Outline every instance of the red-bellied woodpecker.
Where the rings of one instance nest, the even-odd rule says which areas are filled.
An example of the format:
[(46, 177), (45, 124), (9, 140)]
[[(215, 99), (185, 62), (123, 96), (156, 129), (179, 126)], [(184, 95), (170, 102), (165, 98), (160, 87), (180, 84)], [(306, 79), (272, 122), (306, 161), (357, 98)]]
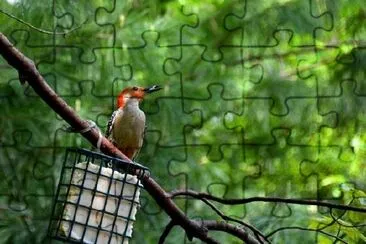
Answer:
[(147, 88), (137, 87), (127, 87), (118, 95), (117, 102), (117, 110), (113, 112), (107, 126), (106, 137), (120, 150), (129, 158), (132, 159), (137, 155), (142, 146), (145, 128), (145, 113), (139, 108), (139, 104), (147, 94), (160, 90), (162, 88), (156, 85), (155, 85)]

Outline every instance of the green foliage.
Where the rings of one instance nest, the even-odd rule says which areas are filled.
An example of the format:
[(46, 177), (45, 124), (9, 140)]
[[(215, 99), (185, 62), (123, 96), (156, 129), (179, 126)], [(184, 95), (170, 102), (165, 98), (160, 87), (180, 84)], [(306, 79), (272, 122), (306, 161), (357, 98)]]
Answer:
[[(132, 84), (144, 85), (159, 84), (164, 87), (160, 94), (153, 95), (144, 102), (143, 109), (147, 113), (148, 127), (146, 141), (137, 161), (142, 162), (150, 168), (152, 176), (167, 190), (190, 188), (226, 198), (239, 198), (255, 196), (270, 196), (294, 198), (328, 199), (336, 203), (365, 207), (366, 150), (365, 121), (365, 74), (366, 54), (362, 45), (366, 31), (364, 23), (365, 14), (364, 1), (305, 1), (301, 0), (265, 1), (235, 1), (136, 1), (55, 1), (8, 0), (0, 2), (0, 9), (17, 17), (38, 28), (53, 32), (66, 32), (81, 26), (66, 35), (49, 35), (42, 33), (0, 13), (0, 30), (27, 56), (33, 60), (50, 85), (84, 118), (93, 120), (104, 130), (108, 118), (114, 108), (114, 98), (124, 86)], [(53, 198), (66, 146), (90, 148), (88, 143), (78, 135), (62, 132), (64, 123), (27, 85), (21, 88), (16, 72), (0, 58), (0, 97), (1, 103), (0, 146), (0, 243), (44, 243)], [(275, 243), (334, 243), (336, 235), (348, 243), (365, 243), (364, 214), (311, 207), (256, 202), (241, 206), (217, 206), (225, 213), (251, 223), (267, 235), (281, 227), (300, 227), (315, 230), (288, 229), (272, 233), (271, 240)], [(156, 243), (169, 218), (145, 192), (142, 199), (142, 208), (137, 217), (132, 243)], [(178, 204), (191, 218), (220, 219), (204, 203), (180, 198)], [(181, 229), (175, 227), (168, 238), (169, 243), (182, 242), (185, 237)], [(223, 243), (236, 243), (236, 239), (228, 236), (212, 234)], [(319, 228), (328, 234), (316, 232)]]

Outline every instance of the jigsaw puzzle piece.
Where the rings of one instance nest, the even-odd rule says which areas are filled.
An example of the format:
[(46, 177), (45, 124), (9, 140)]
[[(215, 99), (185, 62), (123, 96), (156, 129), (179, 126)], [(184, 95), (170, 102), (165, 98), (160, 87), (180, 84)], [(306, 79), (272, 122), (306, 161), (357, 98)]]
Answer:
[(288, 113), (285, 117), (281, 117), (278, 126), (283, 126), (287, 128), (291, 129), (291, 134), (289, 138), (289, 142), (293, 144), (309, 145), (316, 146), (320, 144), (320, 138), (319, 131), (323, 128), (335, 128), (337, 121), (337, 114), (333, 113), (321, 114), (318, 107), (317, 99), (313, 98), (289, 98), (286, 102), (286, 106), (288, 106)]
[(161, 97), (156, 99), (156, 104), (145, 102), (143, 108), (147, 117), (147, 128), (148, 132), (155, 132), (159, 133), (159, 138), (158, 145), (165, 146), (179, 146), (187, 144), (186, 133), (191, 133), (193, 128), (197, 128), (202, 122), (202, 112), (198, 110), (194, 110), (188, 111), (184, 109), (183, 101), (181, 98), (167, 97)]
[[(0, 194), (0, 204), (2, 211), (1, 217), (2, 227), (2, 232), (8, 232), (8, 234), (2, 234), (2, 241), (10, 240), (11, 242), (15, 241), (21, 242), (25, 242), (24, 233), (29, 234), (27, 227), (30, 227), (26, 217), (28, 217), (26, 213), (30, 211), (29, 204), (25, 198), (20, 198), (14, 196), (10, 193), (4, 195)], [(16, 228), (16, 234), (11, 234), (12, 228)], [(21, 234), (24, 234), (22, 239)], [(27, 238), (28, 240), (31, 238)]]
[[(309, 1), (289, 2), (286, 4), (278, 3), (278, 1), (268, 1), (262, 4), (258, 4), (250, 1), (241, 1), (238, 5), (241, 12), (234, 12), (226, 17), (225, 22), (225, 26), (235, 37), (238, 41), (242, 38), (240, 45), (246, 47), (275, 46), (276, 42), (273, 36), (267, 36), (271, 33), (274, 33), (279, 30), (288, 30), (293, 34), (293, 38), (289, 41), (292, 46), (305, 46), (314, 45), (314, 39), (316, 35), (321, 32), (328, 32), (332, 30), (333, 26), (333, 16), (331, 12), (324, 10), (324, 12), (314, 14), (315, 5), (313, 0)], [(287, 17), (291, 14), (291, 18)]]
[(201, 191), (211, 193), (219, 197), (232, 197), (235, 195), (235, 191), (226, 187), (232, 183), (236, 187), (241, 187), (243, 159), (243, 155), (240, 153), (241, 149), (241, 145), (222, 145), (222, 149), (225, 154), (226, 158), (223, 158), (219, 161), (212, 161), (207, 156), (209, 147), (204, 145), (190, 145), (185, 148), (187, 153), (185, 158), (170, 160), (168, 166), (169, 174), (175, 176), (184, 175), (186, 181), (183, 189), (193, 189), (197, 191)]
[[(26, 195), (53, 194), (55, 185), (55, 179), (53, 174), (54, 170), (53, 165), (53, 144), (42, 147), (33, 146), (32, 140), (35, 136), (29, 130), (17, 130), (19, 131), (14, 131), (12, 140), (2, 144), (2, 150), (0, 151), (1, 163), (1, 168), (0, 175), (4, 180), (4, 184), (1, 185), (0, 194), (8, 194), (12, 196), (12, 199), (22, 201)], [(41, 188), (40, 192), (36, 190)]]
[(47, 133), (45, 135), (45, 128), (49, 129), (53, 125), (51, 118), (54, 113), (50, 111), (47, 105), (40, 98), (35, 96), (33, 90), (28, 86), (26, 90), (19, 85), (19, 81), (13, 80), (6, 85), (14, 92), (14, 95), (2, 99), (2, 110), (0, 124), (4, 129), (0, 135), (0, 143), (16, 145), (12, 142), (14, 133), (17, 131), (28, 131), (32, 137), (29, 146), (34, 147), (42, 147), (52, 145), (52, 140)]
[[(241, 106), (236, 106), (235, 113), (234, 110), (226, 112), (224, 116), (224, 124), (227, 129), (235, 131), (237, 133), (243, 133), (243, 139), (245, 143), (264, 144), (268, 144), (272, 142), (273, 138), (271, 133), (272, 129), (279, 126), (281, 118), (270, 113), (273, 101), (269, 99), (241, 99)], [(258, 133), (262, 134), (260, 137)], [(266, 135), (265, 137), (262, 135)]]
[[(222, 145), (221, 148), (226, 157), (218, 161), (213, 161), (208, 158), (209, 147), (204, 145), (191, 145), (186, 147), (186, 158), (171, 160), (168, 165), (169, 174), (180, 179), (181, 184), (175, 189), (192, 189), (199, 192), (206, 192), (218, 197), (227, 198), (240, 198), (243, 194), (242, 182), (244, 163), (241, 145)], [(204, 207), (198, 207), (199, 203), (194, 201), (188, 201), (185, 199), (184, 203), (189, 214), (195, 216), (199, 213), (201, 217), (207, 214), (213, 214), (210, 210)], [(237, 206), (222, 206), (222, 211), (229, 211), (233, 214), (230, 216), (243, 216), (243, 205)]]
[[(136, 30), (138, 29), (141, 30), (142, 26), (140, 21), (136, 21), (136, 18), (140, 18), (144, 16), (145, 13), (137, 11), (132, 11), (136, 8), (140, 8), (139, 3), (130, 2), (126, 1), (111, 1), (109, 2), (103, 2), (101, 6), (96, 10), (95, 15), (95, 20), (99, 25), (107, 27), (109, 29), (109, 33), (113, 35), (114, 37), (113, 45), (121, 47), (127, 43), (137, 43), (141, 41), (136, 33), (130, 29)], [(132, 26), (131, 29), (127, 27)]]
[[(8, 241), (12, 243), (45, 243), (50, 241), (46, 238), (48, 225), (51, 212), (53, 197), (49, 196), (29, 195), (22, 200), (9, 196), (0, 196), (0, 204), (3, 213), (1, 217), (2, 226), (2, 231), (8, 233), (1, 236), (3, 241), (7, 242)], [(16, 233), (12, 233), (14, 228), (16, 229)], [(37, 235), (33, 234), (37, 232)]]
[[(237, 16), (238, 13), (233, 14), (232, 11), (240, 12), (239, 14), (244, 15), (241, 11), (245, 11), (245, 4), (241, 3), (243, 1), (232, 1), (230, 2), (205, 2), (205, 3), (185, 5), (183, 8), (187, 16), (194, 16), (197, 21), (193, 24), (186, 24), (181, 26), (182, 44), (185, 46), (199, 46), (203, 48), (201, 56), (202, 60), (209, 62), (219, 61), (223, 59), (224, 52), (223, 54), (222, 48), (231, 48), (240, 46), (242, 43), (242, 37), (237, 40), (231, 36), (231, 30), (227, 30), (225, 23), (226, 19), (233, 15)], [(217, 39), (219, 36), (224, 38)], [(216, 9), (220, 9), (219, 13)], [(212, 42), (215, 38), (216, 41)], [(227, 32), (227, 35), (223, 34)]]
[[(114, 48), (114, 58), (116, 67), (125, 67), (126, 72), (127, 70), (124, 80), (126, 84), (133, 85), (130, 83), (141, 85), (139, 86), (160, 85), (165, 89), (159, 93), (164, 93), (165, 96), (177, 97), (181, 96), (181, 81), (176, 79), (171, 79), (170, 75), (164, 68), (164, 63), (168, 57), (173, 58), (179, 56), (181, 51), (179, 47), (168, 47), (160, 46), (157, 44), (160, 37), (160, 33), (153, 31), (144, 31), (141, 35), (143, 42), (143, 44), (139, 46), (123, 47), (118, 47)], [(150, 61), (151, 57), (154, 57), (154, 62)]]
[(242, 104), (236, 99), (232, 99), (223, 97), (224, 91), (224, 86), (221, 84), (215, 84), (213, 83), (207, 87), (210, 96), (199, 99), (191, 99), (185, 98), (183, 101), (185, 110), (189, 112), (198, 111), (202, 112), (202, 123), (199, 128), (195, 128), (190, 132), (185, 131), (186, 143), (189, 145), (206, 146), (208, 149), (208, 158), (213, 161), (222, 161), (223, 153), (221, 149), (221, 145), (238, 145), (242, 144), (242, 134), (227, 129), (224, 125), (224, 116), (226, 112), (235, 108), (235, 106), (239, 106)]
[(81, 25), (86, 22), (89, 23), (94, 19), (94, 15), (96, 11), (101, 5), (100, 1), (94, 0), (87, 2), (81, 2), (66, 0), (55, 0), (52, 4), (51, 8), (55, 21), (55, 26), (58, 31), (63, 31), (73, 29), (79, 27), (85, 27)]
[[(313, 177), (317, 179), (318, 192), (317, 193), (319, 199), (337, 200), (350, 205), (357, 204), (358, 200), (356, 195), (360, 194), (364, 184), (356, 179), (366, 178), (366, 172), (363, 168), (363, 158), (365, 157), (364, 150), (359, 148), (355, 156), (355, 159), (351, 161), (350, 160), (346, 161), (342, 159), (344, 148), (337, 146), (319, 147), (318, 158), (314, 161), (305, 159), (301, 162), (300, 169), (300, 174), (306, 178)], [(318, 211), (322, 212), (323, 210), (319, 207)], [(354, 179), (351, 183), (348, 179)]]
[[(298, 63), (297, 67), (297, 71), (298, 77), (308, 83), (308, 80), (315, 79), (317, 87), (317, 96), (334, 96), (339, 94), (340, 90), (339, 81), (335, 77), (343, 79), (350, 79), (354, 76), (354, 72), (344, 72), (345, 69), (354, 69), (357, 62), (357, 59), (354, 53), (347, 50), (343, 50), (337, 47), (327, 48), (320, 48), (315, 49), (314, 56), (303, 57)], [(329, 67), (331, 67), (332, 71), (333, 72), (329, 72)]]
[[(251, 176), (244, 180), (244, 184), (246, 191), (245, 197), (255, 196), (253, 194), (268, 196), (287, 197), (294, 198), (307, 195), (308, 197), (316, 196), (316, 193), (307, 187), (308, 183), (301, 177), (296, 177), (300, 170), (300, 163), (306, 158), (312, 157), (312, 160), (316, 160), (316, 156), (318, 150), (317, 146), (299, 145), (289, 144), (290, 131), (287, 129), (275, 128), (272, 130), (273, 140), (271, 144), (245, 144), (245, 167), (254, 172), (256, 172), (252, 174), (256, 177)], [(272, 184), (268, 184), (269, 177), (277, 180)], [(296, 190), (292, 189), (296, 186)]]
[(338, 119), (336, 127), (330, 128), (325, 127), (321, 129), (320, 140), (322, 146), (338, 146), (344, 149), (341, 156), (340, 156), (343, 160), (350, 161), (354, 160), (354, 155), (352, 147), (357, 146), (356, 140), (364, 133), (366, 126), (364, 122), (363, 115), (365, 113), (366, 97), (364, 94), (358, 94), (356, 91), (358, 83), (354, 80), (344, 80), (340, 82), (340, 93), (335, 96), (325, 96), (319, 97), (319, 109), (321, 114), (333, 113), (337, 113)]
[[(316, 183), (317, 189), (317, 199), (337, 199), (341, 198), (341, 194), (339, 190), (339, 186), (346, 181), (346, 177), (343, 166), (344, 162), (339, 159), (339, 156), (341, 152), (339, 147), (319, 147), (318, 157), (315, 161), (306, 159), (303, 160), (300, 165), (300, 174), (307, 179), (312, 177)], [(332, 162), (330, 167), (329, 162)]]
[[(316, 39), (317, 45), (322, 46), (325, 44), (332, 46), (342, 46), (344, 47), (349, 45), (354, 47), (358, 45), (358, 42), (364, 39), (362, 35), (365, 27), (364, 23), (359, 21), (365, 8), (363, 0), (354, 0), (351, 5), (347, 0), (340, 0), (336, 2), (328, 1), (324, 2), (312, 1), (312, 11), (315, 16), (321, 16), (322, 14), (327, 12), (332, 14), (333, 18), (332, 19), (333, 22), (332, 31), (328, 32), (322, 31), (316, 33)], [(334, 37), (341, 34), (341, 40)]]

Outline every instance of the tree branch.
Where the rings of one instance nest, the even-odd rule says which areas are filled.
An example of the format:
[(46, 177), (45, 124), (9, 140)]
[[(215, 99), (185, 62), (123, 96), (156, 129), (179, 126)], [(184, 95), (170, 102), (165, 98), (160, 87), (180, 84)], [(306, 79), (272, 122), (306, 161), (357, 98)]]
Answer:
[(230, 234), (240, 239), (246, 243), (249, 244), (259, 244), (258, 240), (255, 239), (245, 231), (242, 229), (236, 226), (223, 221), (205, 220), (201, 221), (197, 221), (197, 223), (199, 223), (209, 230), (220, 231), (222, 231)]
[(309, 231), (321, 233), (325, 235), (336, 239), (336, 240), (347, 244), (347, 242), (346, 242), (337, 236), (324, 231), (323, 232), (323, 228), (319, 229), (306, 228), (297, 226), (289, 226), (285, 227), (281, 227), (273, 231), (266, 236), (269, 237), (280, 231), (291, 230), (296, 230)]
[(175, 190), (168, 195), (173, 198), (180, 196), (189, 196), (198, 199), (206, 199), (210, 200), (227, 205), (236, 205), (245, 204), (253, 202), (265, 202), (282, 203), (304, 205), (312, 205), (326, 207), (333, 209), (336, 209), (352, 211), (366, 213), (366, 208), (362, 208), (340, 204), (336, 204), (323, 201), (314, 200), (298, 199), (294, 199), (275, 197), (254, 197), (238, 199), (225, 199), (208, 194), (209, 193), (198, 192), (191, 190)]
[(74, 31), (78, 29), (88, 21), (88, 19), (87, 19), (80, 25), (68, 31), (62, 32), (49, 31), (39, 28), (38, 28), (27, 22), (11, 14), (0, 9), (0, 13), (1, 13), (23, 24), (29, 27), (30, 28), (35, 30), (41, 33), (51, 35), (65, 35), (69, 34)]
[(176, 224), (173, 220), (171, 220), (166, 227), (159, 239), (159, 240), (158, 244), (162, 244), (164, 243), (166, 238), (172, 229)]
[(201, 200), (205, 203), (225, 221), (230, 221), (235, 222), (246, 227), (252, 231), (258, 238), (257, 238), (261, 244), (262, 242), (263, 244), (262, 239), (266, 241), (267, 243), (271, 243), (270, 242), (266, 237), (266, 236), (253, 226), (245, 222), (231, 217), (224, 214), (213, 204), (208, 200), (204, 198), (203, 198), (199, 200)]
[[(0, 53), (8, 63), (18, 71), (21, 81), (25, 82), (26, 81), (43, 100), (58, 114), (77, 131), (80, 131), (89, 127), (89, 124), (78, 116), (68, 104), (54, 92), (52, 88), (48, 85), (36, 68), (33, 62), (16, 49), (4, 35), (0, 31)], [(216, 241), (207, 235), (207, 229), (204, 228), (188, 218), (175, 204), (172, 199), (169, 198), (166, 193), (160, 185), (147, 175), (142, 178), (142, 183), (149, 194), (153, 197), (156, 202), (170, 217), (173, 220), (185, 230), (189, 239), (195, 237), (207, 243), (217, 243)], [(103, 153), (131, 162), (133, 162), (128, 158), (103, 136), (99, 132), (96, 128), (91, 128), (90, 130), (82, 134), (92, 145), (96, 146), (99, 138), (101, 135), (101, 144), (100, 149)]]

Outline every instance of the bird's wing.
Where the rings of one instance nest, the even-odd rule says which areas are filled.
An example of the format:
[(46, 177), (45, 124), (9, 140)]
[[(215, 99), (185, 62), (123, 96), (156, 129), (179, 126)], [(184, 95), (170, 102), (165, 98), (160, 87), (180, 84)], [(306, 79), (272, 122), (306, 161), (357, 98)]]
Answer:
[[(143, 143), (142, 143), (141, 147), (138, 148), (134, 154), (132, 159), (133, 161), (136, 160), (139, 155), (140, 152), (142, 147), (143, 147)], [(142, 138), (142, 142), (143, 142), (145, 137), (146, 135), (147, 127), (145, 124), (144, 129), (141, 136)]]
[(112, 114), (110, 120), (108, 121), (107, 128), (105, 135), (106, 138), (110, 139), (110, 138), (112, 131), (113, 125), (117, 116), (116, 116), (118, 112), (118, 110), (115, 110)]

